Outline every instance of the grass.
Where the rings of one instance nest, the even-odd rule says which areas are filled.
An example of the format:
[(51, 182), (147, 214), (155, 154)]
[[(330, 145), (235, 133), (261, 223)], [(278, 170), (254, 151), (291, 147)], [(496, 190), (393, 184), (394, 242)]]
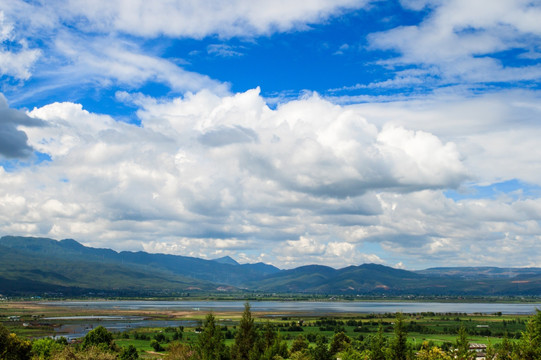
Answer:
[[(471, 342), (488, 343), (496, 344), (501, 342), (503, 334), (507, 332), (511, 338), (524, 331), (528, 316), (508, 315), (450, 314), (446, 315), (432, 314), (405, 314), (405, 323), (408, 327), (409, 343), (419, 345), (424, 341), (431, 341), (438, 345), (448, 342), (453, 344), (456, 340), (456, 331), (462, 324), (472, 334), (469, 338)], [(267, 322), (273, 324), (290, 346), (299, 333), (305, 337), (318, 334), (324, 335), (330, 340), (339, 326), (349, 337), (356, 339), (365, 338), (377, 332), (380, 320), (384, 328), (385, 335), (389, 337), (393, 336), (394, 315), (352, 314), (345, 314), (326, 316), (302, 316), (293, 313), (289, 314), (280, 313), (280, 315), (268, 312), (252, 312), (256, 324), (263, 327)], [(47, 322), (35, 318), (63, 316), (104, 315), (129, 315), (162, 320), (196, 320), (203, 321), (208, 313), (199, 311), (151, 310), (140, 311), (122, 310), (102, 310), (79, 308), (68, 308), (45, 306), (35, 301), (26, 302), (0, 302), (0, 322), (10, 316), (20, 316), (22, 320), (17, 322), (3, 321), (4, 326), (18, 335), (28, 338), (47, 336), (53, 334), (53, 326), (63, 322), (55, 319), (55, 324), (39, 325)], [(161, 332), (171, 339), (174, 334), (159, 328), (140, 328), (128, 332), (129, 339), (123, 338), (122, 334), (115, 334), (115, 342), (122, 347), (132, 345), (146, 357), (153, 357), (149, 340)], [(240, 320), (241, 312), (214, 312), (218, 323), (226, 323), (230, 331), (234, 334), (236, 324)], [(196, 343), (198, 337), (193, 328), (186, 327), (184, 332), (182, 342), (189, 343)], [(292, 322), (297, 323), (303, 322), (302, 331), (287, 331)], [(148, 336), (148, 340), (134, 339), (135, 332), (142, 335)], [(231, 345), (234, 339), (226, 339), (226, 345)], [(362, 331), (357, 330), (360, 321)], [(34, 325), (22, 326), (26, 322)], [(356, 325), (350, 325), (354, 320)], [(168, 344), (162, 344), (165, 348)]]

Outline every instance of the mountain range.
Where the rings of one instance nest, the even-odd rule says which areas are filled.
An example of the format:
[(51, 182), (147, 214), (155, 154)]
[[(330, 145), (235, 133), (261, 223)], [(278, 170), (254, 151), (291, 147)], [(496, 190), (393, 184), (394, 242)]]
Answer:
[(112, 250), (87, 247), (71, 239), (58, 241), (46, 238), (6, 236), (0, 238), (0, 295), (54, 294), (73, 295), (100, 294), (119, 296), (152, 296), (182, 294), (197, 292), (213, 293), (220, 292), (248, 292), (271, 293), (372, 295), (475, 296), (541, 296), (541, 268), (456, 267), (427, 269), (418, 271), (409, 271), (376, 264), (365, 264), (337, 269), (320, 265), (311, 265), (285, 270), (264, 263), (240, 264), (229, 256), (211, 260), (185, 256)]

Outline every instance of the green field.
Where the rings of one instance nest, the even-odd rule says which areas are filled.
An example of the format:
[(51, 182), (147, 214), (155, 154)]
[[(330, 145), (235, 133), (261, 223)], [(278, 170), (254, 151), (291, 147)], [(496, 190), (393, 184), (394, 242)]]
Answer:
[[(34, 302), (0, 303), (0, 318), (4, 327), (21, 337), (30, 339), (53, 335), (54, 327), (64, 322), (51, 323), (40, 319), (45, 317), (62, 316), (106, 315), (113, 316), (128, 315), (145, 317), (145, 319), (177, 321), (195, 320), (200, 325), (196, 326), (158, 328), (139, 328), (119, 333), (113, 333), (114, 341), (118, 348), (127, 348), (132, 345), (142, 357), (155, 357), (165, 353), (170, 344), (178, 341), (193, 347), (199, 342), (200, 333), (205, 329), (202, 325), (207, 314), (199, 311), (181, 312), (153, 310), (145, 311), (91, 310), (44, 306)], [(456, 341), (458, 330), (461, 326), (467, 330), (469, 342), (496, 345), (500, 344), (505, 336), (513, 342), (517, 341), (525, 330), (530, 316), (507, 315), (419, 313), (415, 314), (403, 314), (403, 322), (409, 345), (414, 349), (419, 349), (424, 342), (444, 348), (451, 348)], [(294, 314), (253, 313), (254, 323), (261, 335), (268, 326), (291, 348), (293, 341), (300, 335), (308, 340), (310, 348), (315, 348), (319, 336), (329, 343), (337, 333), (342, 332), (358, 344), (370, 341), (382, 326), (383, 336), (390, 340), (395, 336), (394, 330), (396, 314), (347, 314), (328, 316), (302, 316)], [(231, 347), (234, 343), (242, 313), (237, 312), (225, 312), (215, 314), (216, 322), (220, 325), (226, 347)], [(19, 316), (18, 321), (7, 321), (9, 316)], [(155, 342), (159, 342), (159, 350), (156, 351)]]

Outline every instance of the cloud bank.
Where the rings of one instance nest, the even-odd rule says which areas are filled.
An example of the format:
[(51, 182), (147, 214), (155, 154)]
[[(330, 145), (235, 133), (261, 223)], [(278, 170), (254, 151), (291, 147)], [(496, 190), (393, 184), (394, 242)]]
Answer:
[[(458, 150), (476, 138), (457, 142), (445, 140), (425, 130), (410, 130), (384, 112), (390, 104), (338, 106), (314, 94), (271, 110), (255, 89), (230, 96), (221, 96), (205, 91), (170, 100), (158, 100), (140, 95), (123, 93), (118, 96), (139, 106), (140, 126), (118, 122), (106, 115), (91, 114), (75, 103), (56, 103), (32, 110), (28, 115), (46, 122), (47, 127), (24, 127), (30, 146), (51, 157), (51, 162), (15, 173), (2, 172), (2, 204), (12, 209), (11, 215), (0, 220), (0, 230), (5, 233), (43, 234), (56, 238), (73, 237), (97, 246), (114, 243), (116, 247), (157, 251), (207, 257), (229, 254), (248, 261), (267, 261), (285, 267), (315, 262), (339, 266), (369, 261), (390, 263), (394, 257), (383, 260), (372, 248), (384, 249), (398, 258), (436, 260), (460, 250), (460, 263), (472, 260), (468, 252), (487, 244), (504, 242), (502, 236), (515, 236), (518, 242), (531, 242), (538, 227), (539, 201), (531, 198), (454, 200), (444, 196), (445, 189), (456, 188), (478, 174), (468, 171), (466, 155)], [(452, 121), (447, 113), (430, 110), (434, 119)], [(385, 122), (373, 115), (375, 106)], [(491, 261), (491, 251), (484, 251), (487, 262)], [(472, 234), (478, 242), (470, 242)]]
[(368, 261), (415, 268), (427, 266), (476, 264), (508, 266), (541, 265), (539, 238), (541, 166), (539, 145), (541, 32), (539, 3), (528, 1), (462, 1), (403, 0), (399, 2), (313, 0), (301, 2), (228, 1), (227, 6), (215, 1), (102, 1), (56, 0), (41, 2), (4, 1), (0, 13), (0, 73), (4, 95), (0, 99), (0, 233), (75, 238), (89, 245), (209, 257), (231, 255), (241, 261), (266, 261), (286, 268), (315, 262), (339, 267)]

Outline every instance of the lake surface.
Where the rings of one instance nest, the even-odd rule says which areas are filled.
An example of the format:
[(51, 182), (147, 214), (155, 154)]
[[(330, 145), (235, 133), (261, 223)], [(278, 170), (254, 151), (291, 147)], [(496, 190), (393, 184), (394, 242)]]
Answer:
[[(488, 314), (500, 312), (504, 314), (534, 314), (536, 309), (541, 309), (541, 303), (457, 303), (423, 302), (338, 302), (331, 301), (327, 302), (295, 301), (255, 301), (250, 303), (253, 312), (296, 313), (306, 315), (314, 315), (338, 313), (393, 313), (397, 312), (412, 313), (430, 312), (441, 313), (484, 313)], [(42, 305), (102, 310), (165, 310), (214, 312), (243, 311), (245, 301), (121, 301), (65, 301), (43, 302)]]
[(54, 328), (54, 333), (50, 335), (56, 337), (60, 336), (65, 337), (69, 340), (84, 337), (90, 331), (99, 326), (103, 326), (108, 330), (112, 332), (120, 332), (132, 330), (145, 327), (159, 328), (185, 326), (183, 327), (193, 327), (202, 325), (201, 321), (191, 320), (155, 320), (134, 316), (99, 316), (94, 317), (90, 316), (70, 316), (66, 317), (56, 317), (42, 318), (40, 322), (53, 320), (57, 324)]

